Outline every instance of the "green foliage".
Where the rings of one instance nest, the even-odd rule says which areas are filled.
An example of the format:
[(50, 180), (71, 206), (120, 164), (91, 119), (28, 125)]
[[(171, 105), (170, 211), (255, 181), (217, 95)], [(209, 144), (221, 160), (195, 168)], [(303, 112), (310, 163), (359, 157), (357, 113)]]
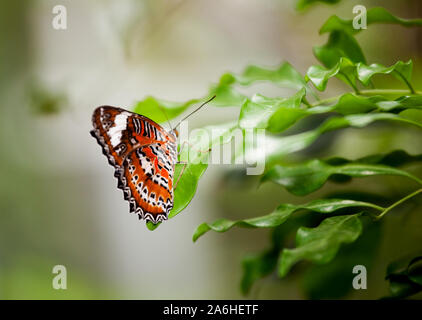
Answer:
[(313, 48), (314, 54), (319, 61), (327, 68), (333, 68), (342, 58), (346, 58), (354, 63), (360, 63), (358, 62), (367, 63), (362, 50), (354, 37), (345, 32), (339, 31), (334, 31), (330, 33), (329, 38), (326, 44), (322, 46), (316, 46)]
[[(380, 7), (375, 7), (367, 10), (367, 26), (377, 23), (384, 24), (397, 24), (406, 27), (413, 27), (422, 26), (422, 19), (402, 19), (393, 15), (384, 8)], [(326, 21), (320, 29), (320, 35), (327, 32), (340, 31), (346, 32), (353, 35), (361, 31), (363, 29), (355, 29), (352, 24), (352, 20), (341, 19), (337, 15), (333, 15)]]
[[(324, 46), (314, 47), (314, 53), (318, 60), (324, 64), (327, 67), (331, 68), (338, 62), (341, 57), (349, 58), (352, 62), (359, 63), (359, 62), (366, 63), (362, 50), (354, 37), (354, 35), (362, 30), (353, 28), (352, 19), (347, 20), (342, 19), (335, 15), (333, 15), (324, 23), (320, 30), (320, 34), (329, 33), (329, 40)], [(380, 7), (368, 9), (367, 12), (367, 25), (378, 23), (379, 24), (396, 24), (407, 27), (422, 26), (422, 19), (407, 20), (396, 17), (385, 9)]]
[(356, 86), (356, 75), (354, 71), (355, 67), (355, 64), (347, 58), (341, 57), (338, 63), (334, 67), (327, 69), (319, 65), (311, 66), (308, 70), (306, 75), (307, 79), (311, 81), (316, 88), (321, 91), (325, 90), (329, 78), (339, 75), (338, 76), (342, 75), (342, 79), (348, 79), (348, 81), (352, 81), (353, 86)]
[(239, 84), (244, 85), (249, 85), (256, 81), (269, 81), (273, 83), (282, 87), (286, 87), (291, 88), (298, 89), (302, 88), (306, 84), (301, 74), (294, 69), (288, 62), (283, 62), (278, 68), (274, 69), (268, 69), (252, 65), (246, 68), (240, 76), (234, 76), (235, 81)]
[(302, 210), (312, 211), (325, 214), (334, 212), (340, 209), (351, 207), (367, 207), (382, 210), (382, 208), (373, 204), (359, 201), (340, 199), (319, 199), (303, 205), (282, 204), (271, 213), (263, 216), (249, 219), (234, 221), (224, 219), (220, 219), (210, 224), (206, 223), (201, 224), (196, 230), (193, 236), (193, 241), (195, 241), (201, 236), (210, 230), (218, 232), (225, 232), (235, 226), (242, 227), (247, 227), (270, 228), (278, 226), (286, 221), (295, 211)]
[(416, 122), (392, 113), (370, 113), (366, 114), (360, 114), (341, 117), (332, 117), (321, 124), (318, 128), (308, 131), (292, 135), (279, 138), (270, 137), (266, 137), (264, 154), (268, 162), (272, 162), (291, 153), (302, 150), (308, 147), (318, 139), (322, 135), (327, 132), (349, 127), (362, 128), (374, 122), (382, 120), (414, 125), (418, 127), (422, 127), (422, 123)]
[(243, 294), (247, 294), (251, 289), (254, 282), (259, 279), (266, 276), (266, 275), (271, 274), (276, 267), (278, 258), (279, 249), (275, 247), (268, 250), (258, 254), (253, 255), (249, 255), (244, 258), (242, 262), (243, 270), (244, 274), (241, 283), (241, 290)]
[[(305, 196), (317, 191), (322, 194), (327, 181), (344, 184), (374, 176), (395, 176), (405, 180), (408, 193), (397, 199), (380, 199), (361, 190), (356, 199), (351, 189), (342, 196), (323, 195), (305, 204), (280, 203), (274, 211), (254, 218), (234, 219), (221, 218), (211, 223), (203, 223), (194, 231), (193, 242), (209, 231), (225, 232), (234, 227), (271, 229), (271, 245), (261, 252), (246, 256), (242, 263), (243, 269), (241, 289), (244, 294), (248, 294), (256, 281), (272, 273), (284, 278), (299, 261), (309, 261), (302, 284), (307, 295), (314, 298), (337, 298), (345, 295), (350, 288), (351, 267), (359, 263), (368, 265), (372, 262), (380, 237), (380, 219), (403, 203), (409, 201), (422, 193), (422, 179), (404, 168), (408, 164), (419, 165), (422, 160), (422, 155), (413, 155), (404, 150), (370, 154), (364, 157), (352, 160), (341, 157), (329, 157), (325, 159), (309, 156), (301, 161), (286, 164), (286, 159), (298, 159), (291, 156), (312, 146), (326, 133), (348, 128), (365, 129), (375, 123), (398, 132), (407, 127), (413, 127), (415, 131), (422, 128), (422, 121), (409, 116), (409, 112), (420, 112), (422, 105), (422, 94), (412, 86), (412, 61), (398, 61), (389, 67), (376, 63), (368, 64), (361, 48), (355, 37), (359, 30), (353, 29), (352, 22), (333, 15), (323, 25), (319, 33), (329, 33), (326, 45), (313, 47), (314, 55), (321, 64), (310, 66), (304, 77), (286, 61), (274, 69), (250, 65), (241, 74), (226, 73), (212, 86), (203, 98), (196, 98), (183, 103), (170, 103), (150, 97), (138, 103), (135, 110), (163, 122), (162, 108), (172, 119), (196, 103), (214, 94), (216, 98), (212, 103), (216, 107), (240, 106), (238, 119), (216, 126), (205, 127), (190, 138), (189, 148), (183, 149), (184, 140), (180, 142), (182, 162), (189, 156), (189, 161), (175, 191), (175, 203), (169, 218), (173, 218), (187, 206), (194, 195), (200, 178), (207, 168), (207, 150), (232, 140), (236, 131), (251, 128), (260, 128), (266, 131), (265, 139), (258, 150), (238, 150), (236, 157), (244, 156), (253, 160), (265, 159), (266, 166), (260, 182), (271, 181), (297, 196)], [(422, 290), (421, 257), (417, 256), (398, 267), (390, 266), (387, 275), (393, 297), (405, 297)], [(295, 90), (291, 96), (267, 97), (257, 92), (251, 97), (237, 91), (238, 86), (247, 86), (259, 81)], [(373, 8), (368, 11), (368, 24), (395, 24), (406, 27), (422, 26), (422, 19), (408, 20), (396, 17), (383, 8)], [(312, 88), (325, 92), (332, 77), (340, 79), (350, 89), (337, 96), (321, 100)], [(372, 82), (373, 76), (390, 78), (390, 74), (404, 83), (408, 90), (375, 88)], [(201, 138), (207, 133), (216, 128), (220, 134), (210, 142)], [(302, 9), (316, 2), (335, 3), (339, 1), (313, 1), (301, 0), (297, 8)], [(325, 291), (321, 288), (321, 281), (335, 283)], [(290, 236), (296, 232), (296, 246), (291, 249)], [(179, 177), (183, 166), (177, 164), (175, 182)], [(303, 125), (302, 119), (307, 119), (312, 126)], [(159, 225), (147, 224), (152, 231)], [(389, 203), (389, 207), (382, 207), (382, 203)], [(245, 148), (252, 141), (245, 141)]]
[(297, 6), (296, 6), (298, 10), (303, 10), (305, 9), (313, 4), (318, 3), (335, 4), (341, 1), (339, 0), (300, 0), (297, 2)]
[(354, 242), (360, 235), (362, 231), (362, 224), (357, 213), (352, 215), (338, 216), (327, 218), (316, 228), (310, 228), (302, 227), (298, 229), (296, 237), (296, 248), (283, 250), (280, 257), (279, 270), (278, 270), (280, 277), (284, 277), (295, 263), (304, 259), (322, 264), (330, 262), (334, 258), (342, 244)]
[(367, 269), (370, 270), (376, 257), (376, 250), (378, 249), (382, 233), (381, 224), (377, 223), (371, 223), (370, 219), (362, 219), (363, 224), (365, 225), (361, 236), (353, 243), (342, 245), (341, 249), (333, 260), (325, 264), (316, 264), (307, 269), (303, 277), (302, 284), (303, 289), (308, 297), (312, 299), (333, 299), (345, 296), (348, 292), (353, 291), (351, 285), (355, 274), (350, 272), (356, 264), (365, 265)]
[(391, 67), (386, 67), (380, 64), (372, 64), (368, 66), (361, 62), (357, 63), (353, 63), (349, 58), (341, 57), (338, 63), (332, 68), (328, 69), (318, 65), (310, 67), (307, 72), (306, 79), (312, 82), (317, 89), (321, 91), (325, 90), (329, 79), (336, 76), (348, 84), (357, 92), (357, 80), (359, 80), (363, 85), (368, 86), (372, 77), (377, 74), (392, 74), (407, 85), (412, 93), (415, 93), (410, 83), (413, 63), (410, 59), (407, 63), (399, 61)]
[(290, 98), (268, 98), (258, 94), (258, 95), (253, 96), (251, 100), (246, 99), (242, 105), (239, 118), (239, 127), (244, 128), (266, 128), (270, 131), (275, 132), (284, 130), (294, 123), (303, 116), (306, 111), (300, 108), (302, 101), (307, 91), (303, 88)]
[(238, 75), (231, 73), (227, 73), (222, 75), (218, 83), (211, 86), (208, 93), (204, 97), (187, 101), (182, 103), (166, 101), (152, 97), (148, 97), (143, 100), (138, 102), (133, 108), (134, 112), (144, 115), (159, 123), (165, 122), (167, 119), (172, 119), (176, 117), (198, 102), (206, 100), (210, 96), (217, 95), (211, 104), (222, 107), (229, 106), (237, 106), (241, 105), (246, 97), (234, 88), (236, 85), (247, 86), (259, 81), (269, 81), (277, 85), (290, 88), (299, 89), (306, 86), (306, 82), (300, 73), (295, 70), (288, 62), (284, 62), (278, 68), (265, 68), (252, 65), (247, 67), (243, 72)]
[[(401, 61), (399, 61), (391, 67), (386, 67), (379, 64), (371, 64), (369, 67), (361, 63), (358, 64), (357, 69), (358, 78), (363, 84), (368, 85), (370, 80), (373, 75), (378, 74), (392, 74), (405, 81), (408, 86), (411, 80), (412, 67), (413, 63), (410, 59), (409, 61), (405, 63)], [(413, 94), (413, 89), (410, 88)]]
[(152, 97), (148, 97), (143, 100), (137, 103), (134, 108), (134, 112), (141, 114), (149, 118), (153, 119), (157, 122), (161, 123), (167, 120), (166, 115), (170, 120), (176, 117), (185, 111), (189, 107), (199, 101), (198, 99), (193, 99), (183, 103), (179, 103), (171, 102), (166, 101)]
[(311, 193), (321, 188), (332, 175), (342, 175), (350, 177), (367, 177), (377, 175), (393, 175), (406, 177), (422, 184), (421, 180), (405, 171), (394, 168), (390, 166), (375, 164), (369, 164), (365, 163), (361, 160), (356, 161), (348, 161), (344, 164), (338, 165), (332, 165), (327, 161), (315, 159), (308, 162), (291, 166), (285, 166), (277, 165), (272, 168), (262, 177), (262, 181), (270, 180), (284, 187), (290, 192), (296, 195), (301, 196)]
[(422, 255), (407, 257), (391, 262), (387, 268), (387, 273), (386, 278), (390, 284), (390, 291), (391, 295), (390, 298), (402, 298), (410, 296), (422, 291)]

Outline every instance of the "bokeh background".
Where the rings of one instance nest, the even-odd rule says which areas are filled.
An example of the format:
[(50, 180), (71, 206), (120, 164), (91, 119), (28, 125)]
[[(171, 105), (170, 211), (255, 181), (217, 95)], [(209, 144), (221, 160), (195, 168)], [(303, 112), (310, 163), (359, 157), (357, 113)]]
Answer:
[[(303, 73), (316, 61), (312, 54), (312, 46), (325, 43), (325, 36), (318, 36), (318, 28), (332, 13), (351, 19), (353, 5), (383, 6), (400, 17), (413, 18), (422, 16), (422, 6), (419, 0), (409, 1), (345, 1), (335, 6), (317, 5), (304, 12), (296, 12), (295, 1), (269, 0), (121, 0), (67, 0), (13, 1), (0, 1), (0, 298), (5, 299), (235, 299), (240, 298), (241, 260), (244, 255), (265, 248), (268, 242), (268, 230), (235, 229), (225, 234), (209, 233), (194, 244), (191, 239), (194, 230), (200, 223), (222, 217), (236, 219), (267, 213), (281, 202), (304, 202), (273, 185), (267, 183), (260, 188), (237, 179), (230, 166), (211, 166), (200, 181), (196, 196), (186, 210), (151, 233), (135, 215), (131, 215), (113, 176), (113, 170), (90, 135), (92, 110), (97, 106), (106, 104), (129, 108), (148, 95), (172, 101), (183, 101), (205, 95), (210, 85), (226, 71), (240, 72), (249, 63), (273, 67), (286, 60)], [(386, 219), (377, 261), (369, 271), (369, 290), (350, 293), (347, 298), (373, 299), (385, 295), (388, 286), (384, 278), (387, 261), (401, 253), (402, 249), (422, 240), (420, 212), (412, 206), (406, 214)], [(389, 65), (398, 60), (414, 59), (414, 83), (416, 88), (421, 89), (422, 33), (420, 29), (407, 29), (397, 26), (373, 26), (357, 36), (369, 60)], [(330, 153), (355, 158), (371, 153), (403, 148), (414, 154), (422, 151), (415, 132), (409, 129), (393, 135), (385, 129), (376, 127), (366, 132), (355, 129), (342, 130), (330, 148)], [(282, 281), (271, 275), (258, 283), (248, 298), (301, 299), (308, 298), (302, 289), (299, 279), (293, 274)], [(191, 128), (233, 120), (238, 116), (239, 107), (221, 108), (207, 106), (189, 120)], [(52, 267), (59, 264), (67, 267), (69, 289), (62, 291), (52, 289)], [(57, 3), (67, 7), (67, 30), (53, 30), (51, 23), (53, 18), (52, 9)], [(248, 90), (274, 96), (289, 94), (288, 90), (257, 85)], [(330, 80), (331, 94), (345, 89), (340, 81)], [(377, 189), (381, 180), (371, 179), (360, 182), (369, 188)], [(391, 188), (401, 189), (406, 181), (398, 180)], [(405, 237), (396, 227), (399, 222), (406, 231)]]

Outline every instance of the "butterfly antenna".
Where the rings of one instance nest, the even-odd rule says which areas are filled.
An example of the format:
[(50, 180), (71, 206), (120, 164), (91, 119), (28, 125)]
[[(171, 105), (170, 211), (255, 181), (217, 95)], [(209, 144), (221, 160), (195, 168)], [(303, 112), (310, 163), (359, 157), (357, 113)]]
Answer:
[(215, 95), (210, 98), (210, 99), (203, 103), (196, 109), (186, 116), (181, 120), (179, 122), (174, 128), (175, 129), (185, 120), (198, 111), (204, 106), (213, 100), (216, 96), (217, 95)]
[(158, 106), (164, 115), (167, 121), (168, 125), (169, 125), (171, 130), (173, 130), (173, 129), (170, 122), (168, 117), (163, 107), (159, 104), (158, 105)]

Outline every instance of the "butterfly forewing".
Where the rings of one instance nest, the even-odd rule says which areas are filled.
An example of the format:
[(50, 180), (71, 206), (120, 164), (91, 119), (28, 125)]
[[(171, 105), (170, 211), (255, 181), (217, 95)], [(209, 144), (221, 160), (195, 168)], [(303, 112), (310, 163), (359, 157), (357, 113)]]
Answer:
[(167, 219), (169, 211), (173, 208), (173, 177), (175, 164), (177, 159), (176, 152), (176, 138), (152, 120), (140, 115), (116, 107), (105, 106), (96, 108), (92, 118), (94, 129), (91, 133), (102, 147), (103, 153), (107, 156), (109, 163), (115, 167), (115, 175), (118, 179), (118, 187), (123, 190), (125, 199), (129, 201), (130, 211), (138, 214), (140, 218), (156, 223)]

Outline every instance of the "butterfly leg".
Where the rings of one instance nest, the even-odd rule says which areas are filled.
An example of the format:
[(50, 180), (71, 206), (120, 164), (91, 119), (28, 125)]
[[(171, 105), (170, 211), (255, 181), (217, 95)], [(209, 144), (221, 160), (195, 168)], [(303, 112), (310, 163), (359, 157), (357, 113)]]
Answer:
[(178, 162), (178, 164), (183, 164), (183, 167), (180, 173), (173, 189), (176, 189), (177, 186), (179, 181), (182, 176), (187, 165), (187, 162)]
[(185, 145), (187, 145), (191, 147), (194, 151), (202, 153), (207, 153), (211, 151), (211, 148), (210, 148), (206, 150), (198, 150), (195, 148), (194, 148), (192, 144), (187, 141), (184, 141), (182, 144), (182, 145), (178, 153), (177, 152), (178, 157), (182, 152)]
[[(211, 150), (211, 148), (210, 148), (206, 150), (198, 150), (194, 148), (193, 147), (188, 141), (184, 141), (177, 155), (178, 156), (180, 155), (183, 149), (186, 144), (193, 148), (196, 151), (202, 153), (209, 153)], [(178, 164), (183, 164), (183, 167), (179, 175), (175, 184), (174, 188), (175, 190), (177, 186), (180, 179), (183, 174), (186, 167), (188, 163), (187, 162), (179, 161), (178, 160)]]

